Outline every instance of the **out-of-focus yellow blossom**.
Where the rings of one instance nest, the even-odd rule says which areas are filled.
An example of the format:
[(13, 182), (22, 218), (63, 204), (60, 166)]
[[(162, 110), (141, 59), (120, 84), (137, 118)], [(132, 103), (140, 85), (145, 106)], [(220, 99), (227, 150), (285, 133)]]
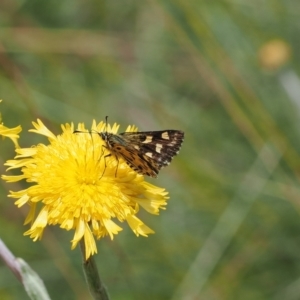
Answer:
[[(2, 137), (7, 137), (11, 139), (15, 145), (16, 148), (19, 148), (18, 141), (19, 135), (18, 135), (22, 130), (21, 126), (18, 126), (14, 128), (9, 128), (3, 125), (1, 114), (0, 115), (0, 135), (2, 135)], [(1, 103), (3, 101), (1, 100), (0, 100)]]

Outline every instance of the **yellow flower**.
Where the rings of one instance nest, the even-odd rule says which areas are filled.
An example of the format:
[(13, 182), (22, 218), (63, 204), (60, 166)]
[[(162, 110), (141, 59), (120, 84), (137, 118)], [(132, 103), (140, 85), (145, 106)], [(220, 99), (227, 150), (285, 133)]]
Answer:
[[(20, 147), (19, 146), (17, 141), (19, 137), (18, 132), (19, 134), (22, 130), (21, 126), (18, 126), (14, 128), (9, 128), (3, 125), (3, 122), (1, 122), (2, 120), (1, 115), (0, 113), (0, 135), (4, 136), (2, 137), (7, 137), (11, 139), (15, 145), (16, 148)], [(1, 100), (0, 100), (1, 103), (3, 101)]]
[[(165, 208), (168, 193), (163, 189), (144, 181), (144, 176), (138, 174), (134, 171), (122, 160), (118, 160), (113, 156), (108, 156), (108, 151), (104, 146), (104, 142), (97, 133), (106, 130), (116, 134), (119, 126), (115, 124), (112, 127), (101, 122), (97, 125), (94, 120), (90, 133), (75, 133), (73, 124), (62, 125), (62, 134), (57, 136), (47, 129), (39, 119), (37, 123), (33, 122), (35, 128), (29, 131), (47, 136), (49, 145), (39, 144), (34, 147), (16, 149), (17, 154), (14, 160), (7, 161), (5, 165), (9, 166), (8, 170), (17, 168), (21, 168), (22, 175), (16, 176), (1, 176), (10, 183), (24, 179), (32, 184), (29, 188), (15, 192), (11, 191), (9, 196), (18, 199), (15, 204), (19, 207), (27, 203), (31, 207), (24, 224), (31, 223), (31, 227), (25, 234), (30, 236), (35, 241), (41, 238), (46, 226), (59, 224), (61, 228), (68, 230), (74, 229), (75, 233), (72, 242), (72, 250), (83, 237), (84, 238), (86, 253), (86, 259), (97, 252), (94, 236), (98, 239), (107, 235), (112, 239), (122, 228), (115, 223), (116, 219), (120, 222), (126, 221), (135, 234), (145, 236), (154, 232), (141, 221), (136, 215), (141, 207), (151, 214), (158, 214), (160, 209)], [(87, 132), (83, 124), (78, 124), (78, 130)], [(136, 131), (135, 127), (128, 126), (127, 131)]]

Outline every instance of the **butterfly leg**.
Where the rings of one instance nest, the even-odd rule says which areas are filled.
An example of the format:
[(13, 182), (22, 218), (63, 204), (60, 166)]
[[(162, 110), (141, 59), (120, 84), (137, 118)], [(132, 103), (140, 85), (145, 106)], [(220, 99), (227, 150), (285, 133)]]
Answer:
[(116, 156), (115, 156), (117, 161), (117, 165), (115, 173), (115, 177), (117, 177), (117, 173), (119, 164), (119, 158)]
[[(104, 168), (101, 176), (100, 179), (102, 178), (105, 172), (107, 166), (106, 161), (106, 157), (112, 156), (111, 155), (111, 153), (110, 153), (104, 156)], [(100, 158), (100, 162), (105, 150), (103, 148), (107, 149), (107, 146), (106, 148), (103, 144), (102, 147), (102, 152)]]
[[(112, 154), (110, 153), (104, 156), (104, 169), (102, 174), (100, 178), (100, 180), (103, 176), (107, 166), (106, 162), (106, 158), (112, 156)], [(115, 177), (117, 177), (117, 173), (119, 164), (119, 159), (116, 155), (115, 157), (117, 161), (117, 164), (115, 173)]]

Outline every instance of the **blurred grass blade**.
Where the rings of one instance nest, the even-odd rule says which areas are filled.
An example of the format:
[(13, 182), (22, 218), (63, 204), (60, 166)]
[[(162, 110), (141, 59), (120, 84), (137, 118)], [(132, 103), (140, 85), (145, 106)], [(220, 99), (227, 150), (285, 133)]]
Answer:
[(200, 293), (207, 282), (216, 266), (248, 213), (252, 205), (259, 195), (266, 184), (270, 176), (280, 161), (281, 155), (276, 152), (270, 143), (266, 143), (260, 152), (257, 158), (254, 162), (237, 190), (236, 194), (223, 213), (215, 227), (204, 243), (182, 282), (173, 296), (173, 300), (178, 299), (190, 300), (195, 299), (201, 299)]

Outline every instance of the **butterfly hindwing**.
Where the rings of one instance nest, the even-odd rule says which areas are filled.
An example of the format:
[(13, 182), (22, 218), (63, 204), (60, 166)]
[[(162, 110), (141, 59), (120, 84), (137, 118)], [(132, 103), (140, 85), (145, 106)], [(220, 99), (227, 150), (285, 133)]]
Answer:
[(126, 147), (122, 145), (118, 145), (117, 147), (117, 151), (115, 151), (115, 149), (111, 151), (113, 155), (117, 156), (118, 157), (122, 157), (129, 166), (135, 171), (140, 174), (147, 175), (152, 177), (156, 177), (160, 168), (159, 167), (153, 160), (144, 154), (144, 155), (136, 150), (135, 148), (130, 147)]

